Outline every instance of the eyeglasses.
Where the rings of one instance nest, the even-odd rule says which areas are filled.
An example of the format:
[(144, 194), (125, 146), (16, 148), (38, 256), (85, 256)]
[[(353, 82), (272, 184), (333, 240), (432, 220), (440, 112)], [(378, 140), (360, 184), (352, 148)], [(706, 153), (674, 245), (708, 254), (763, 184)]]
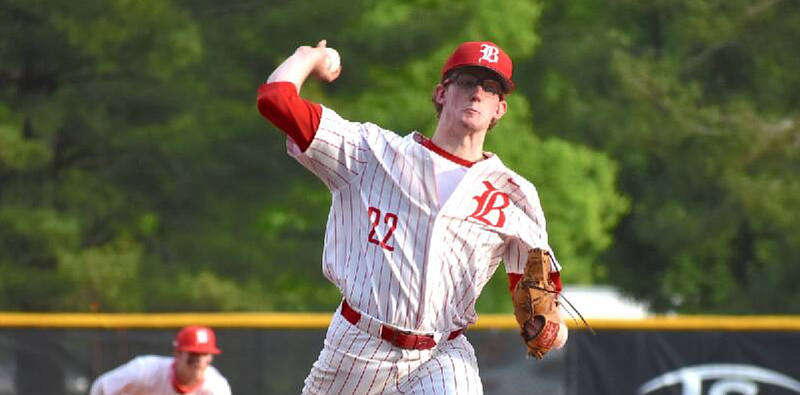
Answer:
[(490, 77), (486, 78), (480, 78), (472, 74), (465, 73), (461, 73), (445, 80), (444, 85), (446, 85), (451, 82), (455, 82), (456, 86), (466, 91), (470, 91), (479, 85), (482, 87), (485, 92), (499, 96), (502, 96), (504, 91), (502, 84), (498, 81)]

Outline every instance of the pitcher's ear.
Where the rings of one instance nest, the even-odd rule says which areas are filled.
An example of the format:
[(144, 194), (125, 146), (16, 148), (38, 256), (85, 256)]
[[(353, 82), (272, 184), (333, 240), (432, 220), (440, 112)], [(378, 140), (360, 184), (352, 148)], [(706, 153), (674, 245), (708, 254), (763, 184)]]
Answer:
[(438, 84), (436, 87), (434, 95), (435, 100), (437, 104), (442, 105), (444, 104), (444, 101), (446, 89), (442, 84)]
[(504, 115), (505, 115), (508, 109), (508, 104), (505, 100), (501, 100), (498, 104), (497, 113), (499, 117), (498, 118), (498, 119)]

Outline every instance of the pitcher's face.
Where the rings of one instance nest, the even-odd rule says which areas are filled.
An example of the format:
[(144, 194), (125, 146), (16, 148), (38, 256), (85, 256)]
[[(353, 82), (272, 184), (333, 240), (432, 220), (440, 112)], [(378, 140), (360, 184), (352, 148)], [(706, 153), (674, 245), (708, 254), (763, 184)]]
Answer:
[(466, 129), (472, 131), (487, 130), (492, 121), (500, 118), (505, 114), (507, 107), (503, 92), (502, 87), (495, 74), (489, 71), (476, 68), (464, 70), (459, 70), (449, 77), (440, 85), (439, 98), (443, 107), (441, 119), (447, 122), (458, 122)]

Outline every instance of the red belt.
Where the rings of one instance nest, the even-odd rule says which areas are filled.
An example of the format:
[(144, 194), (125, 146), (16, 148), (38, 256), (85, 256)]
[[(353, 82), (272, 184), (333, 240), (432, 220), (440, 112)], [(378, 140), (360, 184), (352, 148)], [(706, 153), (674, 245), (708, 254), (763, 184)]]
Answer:
[[(432, 335), (417, 335), (391, 327), (386, 324), (381, 325), (380, 337), (388, 341), (395, 346), (405, 349), (426, 350), (434, 347), (436, 343)], [(347, 302), (343, 300), (341, 311), (342, 316), (353, 325), (357, 325), (361, 317), (360, 313), (351, 308)], [(454, 339), (463, 333), (463, 328), (450, 333), (446, 340)]]

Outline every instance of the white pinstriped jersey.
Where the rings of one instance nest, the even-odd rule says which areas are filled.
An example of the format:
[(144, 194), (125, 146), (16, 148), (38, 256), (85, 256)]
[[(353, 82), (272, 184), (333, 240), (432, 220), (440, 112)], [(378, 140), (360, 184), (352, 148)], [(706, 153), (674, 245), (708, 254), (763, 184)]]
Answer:
[[(171, 378), (172, 366), (174, 359), (169, 357), (149, 355), (136, 357), (127, 363), (105, 373), (96, 379), (91, 388), (90, 395), (175, 395), (179, 393), (174, 389)], [(231, 390), (227, 381), (213, 366), (208, 366), (205, 372), (205, 378), (202, 385), (186, 395), (231, 395)]]
[[(475, 301), (502, 259), (509, 273), (522, 273), (529, 248), (540, 247), (550, 251), (538, 194), (532, 184), (509, 169), (494, 155), (471, 166), (444, 205), (440, 205), (432, 159), (433, 152), (421, 144), (425, 137), (415, 133), (403, 137), (370, 123), (356, 123), (345, 120), (324, 105), (319, 127), (309, 148), (303, 153), (291, 139), (287, 139), (288, 152), (322, 180), (332, 192), (333, 198), (327, 225), (322, 265), (324, 275), (338, 287), (346, 300), (359, 311), (401, 329), (422, 332), (446, 332), (466, 327), (476, 321)], [(554, 270), (561, 270), (554, 259)]]

